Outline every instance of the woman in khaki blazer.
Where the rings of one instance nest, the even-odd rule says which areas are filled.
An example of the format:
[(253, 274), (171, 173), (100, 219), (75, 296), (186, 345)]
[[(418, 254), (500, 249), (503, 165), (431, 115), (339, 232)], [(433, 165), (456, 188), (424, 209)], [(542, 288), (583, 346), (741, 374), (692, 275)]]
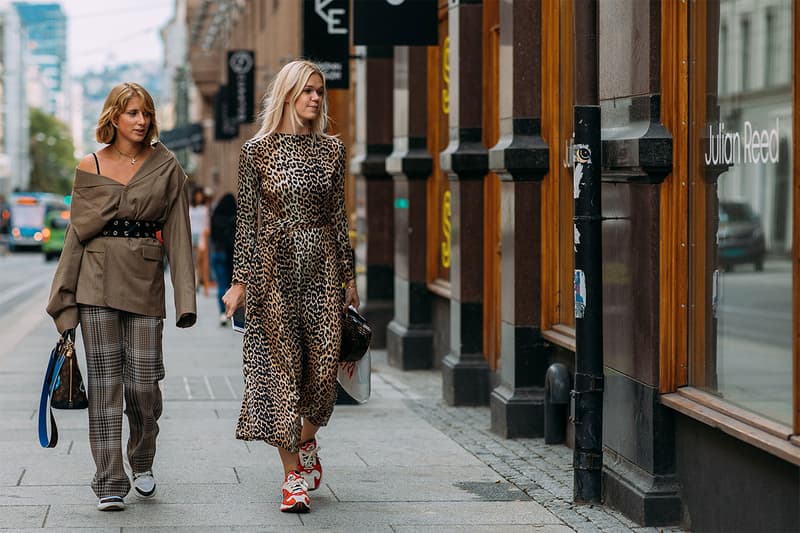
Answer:
[(92, 484), (100, 510), (122, 510), (131, 484), (123, 465), (121, 444), (123, 396), (130, 429), (126, 452), (132, 470), (134, 491), (142, 498), (153, 497), (156, 487), (152, 469), (162, 405), (159, 382), (164, 376), (161, 336), (165, 314), (164, 259), (166, 255), (174, 289), (177, 327), (190, 327), (196, 320), (195, 290), (188, 211), (187, 177), (172, 153), (155, 140), (158, 135), (153, 98), (137, 83), (123, 83), (110, 90), (95, 129), (98, 141), (108, 146), (83, 158), (76, 171), (71, 204), (71, 223), (53, 283), (47, 309), (60, 333), (80, 325), (86, 351), (89, 406), (89, 438), (96, 469)]

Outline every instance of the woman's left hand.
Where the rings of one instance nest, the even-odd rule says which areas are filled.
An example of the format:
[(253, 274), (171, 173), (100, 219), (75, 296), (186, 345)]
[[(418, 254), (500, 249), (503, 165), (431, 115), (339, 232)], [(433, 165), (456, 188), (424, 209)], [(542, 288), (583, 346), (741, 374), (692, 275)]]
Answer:
[(358, 310), (360, 303), (358, 292), (356, 287), (347, 287), (345, 294), (345, 311), (348, 306), (352, 306)]

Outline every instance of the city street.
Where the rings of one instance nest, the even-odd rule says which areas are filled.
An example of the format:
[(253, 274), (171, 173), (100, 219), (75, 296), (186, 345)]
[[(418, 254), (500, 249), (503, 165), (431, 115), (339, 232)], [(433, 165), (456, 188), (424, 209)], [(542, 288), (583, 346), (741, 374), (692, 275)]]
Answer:
[[(571, 450), (561, 446), (546, 446), (538, 439), (503, 440), (488, 433), (489, 417), (487, 408), (447, 408), (442, 404), (439, 372), (399, 372), (385, 365), (385, 352), (373, 351), (373, 397), (363, 406), (339, 405), (330, 426), (321, 433), (326, 480), (323, 489), (312, 494), (312, 514), (299, 517), (277, 512), (279, 479), (277, 454), (263, 445), (234, 440), (233, 429), (241, 395), (239, 335), (218, 325), (213, 298), (198, 294), (200, 316), (196, 327), (183, 331), (172, 327), (172, 314), (165, 325), (165, 359), (168, 376), (162, 384), (165, 401), (156, 467), (160, 492), (156, 501), (140, 503), (131, 495), (126, 513), (111, 515), (96, 512), (88, 483), (93, 467), (88, 447), (86, 412), (56, 411), (61, 438), (56, 450), (41, 450), (36, 439), (36, 409), (44, 365), (57, 333), (43, 311), (55, 266), (34, 252), (0, 256), (0, 399), (5, 407), (0, 428), (0, 530), (8, 529), (137, 528), (229, 529), (278, 531), (291, 524), (327, 530), (426, 531), (430, 530), (475, 531), (485, 526), (487, 531), (588, 531), (601, 522), (604, 531), (638, 530), (636, 525), (605, 509), (571, 506)], [(781, 368), (787, 353), (783, 338), (788, 323), (777, 310), (787, 295), (782, 288), (785, 265), (768, 263), (764, 273), (742, 271), (724, 275), (724, 304), (720, 310), (721, 341), (719, 367), (720, 388), (730, 400), (761, 406), (767, 412), (781, 408), (791, 391), (790, 373)], [(524, 468), (507, 468), (518, 461), (529, 461), (526, 481)], [(497, 455), (498, 442), (515, 453)], [(758, 370), (752, 363), (754, 354), (760, 354)]]
[(56, 411), (60, 438), (56, 449), (41, 449), (36, 438), (37, 406), (44, 366), (57, 334), (43, 310), (55, 264), (45, 264), (37, 253), (0, 257), (3, 276), (0, 292), (0, 401), (4, 407), (0, 425), (0, 530), (29, 531), (285, 531), (291, 526), (310, 531), (529, 531), (559, 533), (570, 531), (646, 531), (615, 512), (600, 507), (571, 505), (571, 450), (561, 446), (545, 446), (541, 439), (504, 440), (490, 433), (488, 408), (448, 408), (442, 404), (440, 375), (437, 371), (399, 372), (386, 366), (384, 352), (374, 351), (373, 394), (367, 405), (338, 405), (331, 423), (320, 435), (325, 476), (322, 488), (312, 494), (312, 513), (303, 516), (278, 512), (280, 476), (277, 454), (263, 444), (237, 441), (232, 437), (241, 394), (240, 335), (218, 325), (214, 299), (199, 294), (199, 322), (193, 329), (177, 330), (171, 312), (165, 327), (165, 359), (168, 375), (163, 384), (165, 405), (155, 466), (159, 495), (145, 503), (130, 495), (123, 513), (98, 513), (96, 501), (88, 485), (93, 469), (88, 443), (86, 411)]

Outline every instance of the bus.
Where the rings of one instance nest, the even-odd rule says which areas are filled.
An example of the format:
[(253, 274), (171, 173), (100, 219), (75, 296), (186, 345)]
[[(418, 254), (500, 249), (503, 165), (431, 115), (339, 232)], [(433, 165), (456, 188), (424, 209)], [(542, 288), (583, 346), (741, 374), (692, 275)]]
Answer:
[(2, 220), (2, 230), (5, 234), (9, 251), (25, 248), (40, 250), (45, 238), (44, 232), (47, 215), (52, 210), (64, 211), (69, 209), (62, 195), (37, 192), (19, 192), (12, 193), (0, 216)]

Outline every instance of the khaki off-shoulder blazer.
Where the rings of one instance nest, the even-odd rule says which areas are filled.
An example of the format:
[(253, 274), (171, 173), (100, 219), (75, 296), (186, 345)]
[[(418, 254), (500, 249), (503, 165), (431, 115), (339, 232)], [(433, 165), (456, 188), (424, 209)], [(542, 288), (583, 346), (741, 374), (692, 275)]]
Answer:
[[(196, 316), (195, 281), (188, 213), (188, 179), (173, 154), (159, 143), (127, 184), (123, 185), (105, 176), (76, 169), (71, 206), (71, 223), (68, 229), (62, 254), (53, 280), (47, 311), (53, 318), (59, 332), (76, 327), (79, 321), (78, 304), (108, 307), (143, 315), (165, 317), (164, 257), (168, 259), (174, 294), (177, 327), (188, 327), (194, 324)], [(154, 238), (123, 238), (102, 236), (102, 229), (112, 219), (127, 219), (159, 222), (162, 226), (162, 242)]]

